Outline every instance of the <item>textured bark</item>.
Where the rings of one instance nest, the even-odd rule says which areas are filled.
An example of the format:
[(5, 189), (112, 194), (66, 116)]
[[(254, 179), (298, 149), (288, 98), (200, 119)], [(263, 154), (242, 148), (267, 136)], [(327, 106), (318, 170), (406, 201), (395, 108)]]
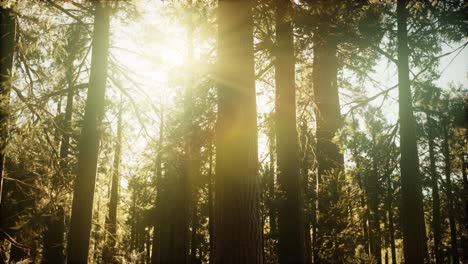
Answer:
[(216, 137), (216, 167), (215, 190), (214, 234), (213, 263), (218, 264), (236, 264), (240, 263), (257, 264), (263, 263), (262, 248), (262, 234), (260, 217), (258, 177), (257, 144), (256, 99), (254, 69), (252, 1), (248, 0), (229, 1), (219, 0), (218, 5), (218, 71), (218, 111)]
[[(13, 62), (15, 46), (16, 24), (14, 16), (9, 9), (0, 8), (0, 230), (2, 227), (2, 205), (4, 201), (2, 199), (3, 181), (5, 166), (5, 149), (7, 145), (8, 133), (8, 127), (10, 96), (11, 87), (10, 84), (10, 80), (12, 76), (13, 68)], [(0, 233), (0, 242), (2, 238)], [(0, 260), (2, 255), (0, 254)]]
[(441, 249), (442, 241), (441, 242), (442, 237), (440, 205), (439, 191), (438, 182), (438, 175), (436, 169), (436, 160), (434, 150), (434, 132), (433, 134), (434, 127), (434, 123), (432, 118), (429, 113), (427, 115), (428, 142), (429, 151), (430, 169), (431, 182), (432, 194), (433, 220), (432, 225), (434, 237), (434, 247), (433, 251), (435, 255), (435, 264), (443, 263), (443, 257)]
[(457, 233), (455, 219), (454, 205), (454, 201), (452, 189), (451, 174), (451, 163), (449, 141), (449, 126), (448, 122), (443, 122), (443, 132), (444, 136), (443, 143), (443, 153), (445, 165), (444, 169), (446, 180), (445, 184), (447, 185), (445, 189), (447, 198), (447, 205), (449, 213), (450, 238), (451, 246), (451, 253), (452, 263), (459, 263), (458, 249), (457, 244)]
[(276, 171), (276, 167), (275, 152), (276, 148), (275, 139), (275, 132), (273, 127), (270, 127), (268, 132), (269, 142), (268, 146), (269, 148), (269, 155), (270, 159), (269, 164), (269, 168), (268, 173), (269, 171), (267, 186), (268, 194), (269, 198), (268, 203), (268, 213), (270, 228), (270, 238), (277, 239), (278, 232), (277, 227), (277, 217), (276, 194), (275, 185)]
[(406, 0), (397, 0), (397, 7), (398, 72), (399, 88), (399, 109), (400, 131), (400, 145), (401, 159), (400, 163), (401, 175), (401, 197), (402, 201), (401, 216), (403, 231), (403, 241), (405, 262), (417, 264), (424, 263), (426, 239), (422, 197), (421, 177), (419, 170), (419, 164), (415, 131), (415, 122), (413, 113), (409, 74), (409, 55), (407, 29), (407, 17)]
[(292, 6), (290, 0), (277, 0), (276, 17), (276, 40), (275, 83), (276, 89), (275, 112), (275, 124), (277, 155), (278, 173), (277, 177), (278, 189), (277, 201), (278, 203), (278, 233), (279, 261), (281, 264), (292, 263), (305, 263), (305, 242), (302, 192), (300, 184), (298, 141), (296, 127), (295, 75), (295, 62), (293, 36), (292, 21)]
[(105, 224), (106, 232), (105, 244), (103, 252), (103, 263), (114, 263), (117, 261), (114, 259), (115, 251), (116, 240), (117, 230), (117, 211), (119, 196), (120, 168), (121, 159), (122, 137), (122, 114), (123, 110), (121, 101), (121, 104), (118, 115), (117, 127), (117, 131), (114, 156), (112, 171), (111, 189), (110, 193), (108, 213)]
[(107, 74), (109, 39), (109, 9), (103, 2), (95, 2), (94, 32), (91, 65), (91, 69), (88, 94), (86, 102), (84, 121), (79, 144), (79, 149), (77, 173), (74, 189), (69, 237), (68, 242), (68, 263), (86, 263), (88, 259), (88, 251), (90, 239), (90, 233), (92, 221), (92, 214), (98, 155), (99, 143), (101, 131), (101, 122), (104, 110), (104, 100)]

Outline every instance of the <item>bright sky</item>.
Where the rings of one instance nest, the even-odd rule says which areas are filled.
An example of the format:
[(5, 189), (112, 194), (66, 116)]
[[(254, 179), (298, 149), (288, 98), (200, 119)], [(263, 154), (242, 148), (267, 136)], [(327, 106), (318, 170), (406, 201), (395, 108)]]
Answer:
[[(111, 52), (114, 59), (124, 66), (131, 72), (131, 77), (136, 83), (132, 83), (121, 76), (126, 90), (133, 98), (143, 118), (147, 133), (135, 118), (130, 116), (135, 116), (132, 109), (130, 112), (125, 133), (127, 148), (131, 151), (123, 154), (127, 156), (126, 168), (132, 168), (141, 166), (141, 155), (147, 144), (152, 138), (157, 140), (159, 119), (150, 104), (159, 108), (160, 103), (169, 108), (174, 102), (177, 88), (172, 86), (171, 79), (171, 72), (184, 64), (187, 55), (186, 36), (186, 29), (179, 24), (177, 18), (168, 19), (166, 14), (160, 14), (165, 10), (161, 1), (152, 1), (140, 0), (138, 7), (141, 17), (135, 21), (125, 23), (113, 20), (112, 31), (112, 38), (113, 46)], [(441, 60), (441, 70), (450, 65), (443, 73), (437, 84), (442, 87), (446, 87), (449, 82), (461, 83), (467, 88), (468, 56), (468, 51), (466, 48), (457, 58), (451, 61), (455, 55), (446, 57)], [(392, 65), (387, 68), (388, 62), (382, 59), (377, 68), (377, 73), (374, 77), (387, 87), (394, 85), (397, 81), (396, 68)], [(389, 120), (395, 121), (397, 113), (397, 102), (389, 98), (385, 106), (385, 112)], [(259, 153), (262, 158), (265, 153), (267, 141), (265, 136), (261, 136), (259, 140)], [(264, 112), (268, 109), (265, 96), (258, 97), (258, 106), (259, 112)], [(368, 87), (369, 96), (378, 92), (375, 88)], [(396, 90), (389, 95), (396, 99), (397, 95)], [(452, 49), (445, 47), (443, 53)], [(376, 100), (374, 104), (380, 104), (381, 100)], [(184, 72), (176, 72), (182, 76)], [(214, 37), (216, 33), (211, 31)]]

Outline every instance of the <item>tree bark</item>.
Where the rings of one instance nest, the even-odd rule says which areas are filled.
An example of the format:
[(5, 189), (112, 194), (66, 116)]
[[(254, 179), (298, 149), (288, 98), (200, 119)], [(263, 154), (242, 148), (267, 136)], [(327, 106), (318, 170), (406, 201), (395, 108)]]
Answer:
[(400, 131), (400, 144), (401, 160), (400, 164), (401, 174), (401, 190), (402, 200), (401, 215), (403, 231), (403, 239), (405, 263), (424, 264), (426, 238), (422, 198), (422, 189), (421, 178), (419, 170), (419, 163), (415, 130), (415, 123), (412, 106), (412, 97), (410, 88), (409, 69), (409, 55), (407, 29), (407, 20), (408, 12), (406, 8), (407, 0), (397, 0), (397, 9), (398, 70), (399, 90), (399, 109)]
[(295, 63), (292, 22), (292, 8), (290, 0), (276, 0), (276, 42), (277, 46), (275, 54), (276, 55), (275, 76), (276, 93), (275, 108), (275, 124), (277, 155), (278, 173), (277, 180), (279, 189), (277, 198), (278, 206), (278, 231), (279, 261), (281, 264), (292, 263), (305, 263), (305, 241), (302, 192), (300, 184), (298, 141), (296, 127), (295, 75)]
[(104, 113), (104, 102), (107, 74), (109, 39), (109, 22), (110, 18), (109, 9), (104, 2), (97, 1), (95, 5), (94, 31), (90, 78), (88, 94), (86, 102), (84, 122), (79, 143), (79, 149), (77, 173), (74, 189), (70, 228), (70, 233), (68, 243), (68, 263), (86, 263), (88, 259), (88, 252), (92, 219), (92, 214), (97, 165), (99, 145), (101, 130), (101, 121)]
[(218, 70), (218, 110), (216, 140), (216, 167), (215, 190), (214, 235), (213, 264), (235, 264), (240, 263), (259, 264), (263, 263), (262, 244), (262, 233), (260, 217), (258, 175), (256, 101), (254, 66), (252, 0), (246, 0), (232, 1), (218, 0)]
[(427, 114), (428, 143), (429, 150), (430, 170), (431, 180), (432, 196), (433, 216), (433, 220), (432, 225), (434, 237), (434, 244), (435, 262), (436, 264), (443, 263), (443, 257), (441, 249), (442, 243), (441, 218), (440, 207), (440, 203), (438, 181), (438, 175), (436, 169), (436, 160), (434, 150), (434, 124), (432, 118), (428, 112)]

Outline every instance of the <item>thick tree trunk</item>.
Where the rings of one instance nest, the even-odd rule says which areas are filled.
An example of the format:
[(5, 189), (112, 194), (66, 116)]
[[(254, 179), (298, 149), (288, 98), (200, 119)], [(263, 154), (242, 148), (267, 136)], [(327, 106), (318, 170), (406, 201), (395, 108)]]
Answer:
[[(8, 9), (0, 8), (0, 229), (2, 229), (2, 206), (3, 202), (2, 197), (4, 170), (7, 141), (8, 137), (8, 127), (10, 96), (11, 87), (10, 82), (12, 77), (14, 52), (15, 48), (16, 28), (16, 22), (13, 13)], [(3, 253), (0, 253), (0, 263), (2, 260)], [(2, 233), (0, 233), (0, 242), (2, 242)], [(4, 251), (0, 247), (0, 251)]]
[(121, 104), (118, 115), (116, 141), (112, 171), (111, 189), (109, 203), (109, 209), (105, 224), (106, 230), (106, 235), (105, 244), (103, 252), (103, 263), (113, 263), (117, 261), (114, 259), (115, 251), (116, 240), (117, 230), (117, 211), (119, 195), (120, 169), (121, 156), (122, 140), (122, 123), (123, 101)]
[(434, 128), (434, 124), (431, 116), (427, 113), (428, 144), (429, 150), (430, 169), (432, 193), (433, 219), (432, 225), (434, 237), (434, 246), (435, 262), (436, 264), (443, 263), (443, 257), (441, 249), (442, 241), (441, 242), (442, 237), (440, 205), (439, 191), (438, 182), (438, 175), (436, 169), (436, 160), (434, 150), (434, 136), (433, 132)]
[(445, 167), (446, 187), (445, 189), (447, 198), (447, 203), (449, 214), (450, 237), (451, 245), (451, 251), (452, 263), (459, 263), (458, 251), (457, 242), (457, 233), (455, 219), (454, 205), (454, 201), (452, 189), (451, 174), (451, 163), (449, 141), (449, 126), (448, 122), (443, 122), (443, 132), (444, 136), (443, 147), (443, 154), (445, 163)]
[(262, 244), (262, 235), (260, 213), (258, 179), (256, 104), (253, 44), (253, 29), (252, 0), (246, 0), (232, 1), (218, 0), (218, 29), (219, 33), (218, 44), (218, 109), (216, 143), (215, 213), (214, 218), (214, 233), (213, 264), (236, 264), (240, 263), (259, 264), (263, 263)]
[(278, 206), (278, 229), (279, 261), (281, 264), (292, 263), (305, 263), (305, 244), (303, 208), (302, 191), (300, 185), (298, 142), (296, 127), (295, 76), (295, 64), (292, 23), (292, 8), (290, 0), (277, 0), (276, 17), (276, 40), (277, 48), (275, 53), (276, 57), (275, 74), (276, 95), (275, 108), (275, 124), (277, 155), (278, 173), (277, 180), (279, 189), (277, 198)]
[(408, 12), (406, 8), (407, 0), (397, 0), (397, 12), (398, 66), (399, 94), (400, 145), (401, 157), (400, 167), (401, 171), (401, 190), (402, 200), (401, 215), (403, 231), (403, 238), (405, 262), (417, 264), (424, 263), (426, 239), (422, 197), (422, 182), (419, 170), (419, 164), (415, 131), (415, 123), (412, 106), (412, 97), (410, 88), (409, 69), (409, 55), (407, 29), (407, 20)]
[[(337, 183), (342, 181), (344, 166), (344, 158), (338, 147), (333, 141), (334, 136), (342, 124), (337, 83), (337, 71), (338, 67), (336, 55), (337, 51), (337, 44), (332, 35), (327, 33), (316, 33), (314, 39), (313, 85), (316, 108), (316, 134), (317, 140), (316, 151), (317, 167), (318, 165), (317, 185), (320, 186), (325, 176), (328, 182)], [(337, 232), (336, 227), (343, 225), (346, 220), (336, 216), (330, 216), (330, 209), (338, 203), (339, 195), (336, 195), (339, 191), (332, 192), (327, 190), (322, 193), (317, 193), (317, 211), (316, 215), (318, 231), (316, 232), (317, 236), (317, 243), (315, 244), (314, 261), (322, 262), (336, 260), (341, 253), (336, 250), (340, 248), (338, 244), (333, 249), (334, 251), (332, 259), (326, 260), (319, 259), (319, 252), (323, 249), (324, 239), (330, 239), (337, 243)]]
[(109, 22), (110, 18), (109, 9), (104, 2), (95, 2), (94, 33), (89, 86), (87, 99), (85, 109), (85, 116), (79, 146), (78, 164), (73, 197), (69, 239), (68, 244), (68, 263), (86, 263), (88, 259), (88, 253), (91, 227), (92, 221), (93, 201), (97, 166), (99, 143), (101, 131), (101, 121), (104, 113), (104, 102), (107, 73), (109, 38)]

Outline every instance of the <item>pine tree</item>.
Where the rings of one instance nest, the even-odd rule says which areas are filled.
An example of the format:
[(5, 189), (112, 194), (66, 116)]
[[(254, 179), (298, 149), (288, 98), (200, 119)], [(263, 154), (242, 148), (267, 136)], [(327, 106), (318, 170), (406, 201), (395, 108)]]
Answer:
[(88, 259), (88, 254), (92, 217), (93, 202), (99, 147), (99, 143), (101, 131), (101, 122), (104, 110), (104, 102), (107, 74), (109, 39), (109, 31), (110, 9), (105, 3), (99, 2), (95, 2), (93, 44), (90, 79), (89, 83), (88, 96), (86, 101), (84, 122), (79, 143), (79, 149), (77, 175), (75, 180), (70, 227), (70, 233), (68, 239), (68, 250), (67, 263), (86, 263)]

